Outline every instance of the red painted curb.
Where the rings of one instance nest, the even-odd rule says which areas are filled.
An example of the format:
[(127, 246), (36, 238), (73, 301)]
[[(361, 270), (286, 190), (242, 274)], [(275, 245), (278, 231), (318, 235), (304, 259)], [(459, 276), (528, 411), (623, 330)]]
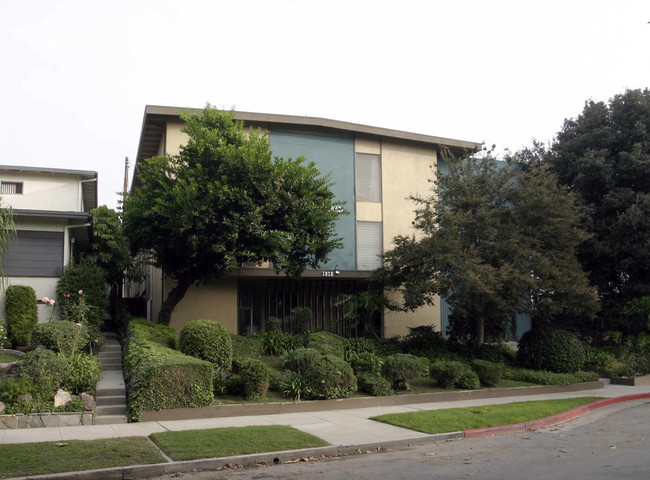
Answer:
[(597, 409), (614, 404), (631, 401), (650, 398), (650, 393), (644, 393), (603, 399), (592, 402), (562, 413), (553, 416), (521, 423), (467, 430), (463, 431), (465, 438), (473, 438), (477, 437), (530, 430), (534, 430), (561, 423)]

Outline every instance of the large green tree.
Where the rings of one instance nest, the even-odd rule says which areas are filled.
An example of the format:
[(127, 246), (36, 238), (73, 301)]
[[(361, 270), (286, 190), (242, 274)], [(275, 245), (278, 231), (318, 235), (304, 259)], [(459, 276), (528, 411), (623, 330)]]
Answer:
[(151, 158), (139, 166), (135, 187), (124, 203), (124, 227), (133, 254), (146, 254), (152, 262), (175, 280), (175, 285), (164, 300), (158, 322), (168, 324), (173, 310), (191, 285), (216, 278), (246, 262), (270, 262), (276, 270), (298, 277), (306, 267), (317, 268), (333, 249), (340, 247), (340, 240), (334, 236), (334, 225), (340, 211), (331, 191), (331, 181), (328, 175), (321, 175), (313, 163), (306, 163), (303, 158), (291, 159), (271, 158), (268, 136), (256, 131), (244, 132), (243, 123), (235, 120), (233, 112), (223, 112), (208, 106), (198, 114), (181, 114), (189, 139), (178, 155), (165, 155)]
[(549, 151), (536, 153), (548, 162), (561, 182), (574, 192), (584, 207), (582, 226), (592, 235), (580, 249), (579, 257), (584, 268), (589, 272), (591, 281), (598, 289), (604, 308), (604, 318), (615, 322), (626, 302), (634, 298), (650, 295), (650, 89), (625, 91), (606, 102), (587, 101), (579, 117), (566, 120)]
[(384, 255), (384, 266), (380, 273), (388, 285), (400, 289), (403, 297), (403, 308), (414, 309), (424, 304), (433, 304), (436, 295), (444, 296), (453, 309), (471, 313), (476, 328), (475, 341), (480, 345), (484, 341), (486, 320), (498, 318), (505, 322), (518, 312), (530, 313), (536, 322), (548, 322), (561, 314), (584, 314), (593, 316), (597, 307), (595, 295), (577, 261), (575, 251), (586, 236), (576, 227), (578, 220), (571, 195), (557, 186), (556, 180), (546, 167), (532, 165), (524, 169), (514, 162), (498, 162), (489, 154), (478, 158), (462, 159), (443, 151), (442, 162), (436, 172), (435, 186), (430, 195), (413, 197), (416, 205), (414, 226), (418, 235), (399, 236), (394, 239), (395, 247)]

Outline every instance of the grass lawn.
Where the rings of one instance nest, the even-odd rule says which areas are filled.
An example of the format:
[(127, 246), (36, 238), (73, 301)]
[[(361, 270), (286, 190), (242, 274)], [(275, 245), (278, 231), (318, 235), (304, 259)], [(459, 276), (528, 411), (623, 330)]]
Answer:
[(603, 397), (580, 397), (567, 399), (520, 402), (498, 405), (490, 405), (474, 407), (457, 408), (383, 415), (371, 418), (377, 421), (430, 434), (453, 432), (471, 429), (518, 423), (543, 418), (561, 413), (602, 398)]
[(6, 478), (77, 471), (106, 468), (129, 465), (165, 463), (166, 461), (155, 447), (147, 438), (135, 437), (95, 440), (0, 445), (0, 478)]
[(286, 426), (253, 426), (174, 432), (168, 432), (156, 433), (151, 435), (152, 440), (172, 459), (178, 461), (277, 451), (326, 446), (329, 444), (317, 437)]
[(8, 363), (16, 361), (20, 359), (21, 358), (20, 356), (7, 353), (3, 352), (0, 352), (0, 363)]

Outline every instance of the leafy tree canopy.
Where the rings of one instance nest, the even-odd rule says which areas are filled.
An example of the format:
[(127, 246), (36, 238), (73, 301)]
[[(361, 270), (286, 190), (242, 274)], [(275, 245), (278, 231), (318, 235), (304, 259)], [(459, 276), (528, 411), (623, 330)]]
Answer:
[(543, 166), (531, 165), (524, 170), (512, 160), (498, 163), (489, 153), (481, 158), (462, 159), (442, 151), (442, 161), (436, 172), (435, 187), (429, 196), (411, 197), (417, 206), (414, 224), (417, 235), (395, 237), (393, 249), (384, 254), (384, 268), (379, 272), (388, 285), (401, 289), (404, 309), (414, 309), (426, 303), (433, 304), (436, 295), (444, 295), (451, 307), (471, 313), (476, 323), (476, 342), (483, 343), (485, 320), (500, 317), (505, 322), (518, 312), (530, 313), (536, 321), (549, 321), (561, 314), (593, 316), (597, 308), (595, 295), (577, 261), (575, 251), (586, 235), (576, 227), (578, 220), (573, 198), (565, 189), (558, 188), (555, 177)]
[(269, 261), (278, 272), (283, 271), (292, 276), (299, 276), (306, 267), (317, 268), (333, 249), (340, 247), (340, 239), (334, 237), (334, 224), (340, 213), (330, 188), (332, 184), (329, 175), (321, 175), (313, 163), (306, 163), (304, 158), (290, 159), (272, 158), (267, 137), (258, 131), (244, 132), (243, 123), (235, 120), (233, 112), (222, 112), (209, 106), (198, 114), (181, 114), (189, 139), (178, 155), (165, 155), (151, 158), (139, 167), (136, 185), (124, 204), (124, 228), (133, 254), (148, 254), (153, 264), (161, 268), (175, 280), (176, 284), (165, 300), (158, 321), (168, 325), (173, 309), (191, 285), (218, 277), (245, 262)]
[(551, 165), (560, 182), (574, 192), (584, 207), (582, 226), (592, 235), (580, 248), (579, 257), (584, 269), (590, 273), (590, 280), (597, 287), (605, 309), (611, 318), (620, 316), (621, 309), (628, 300), (650, 294), (650, 89), (627, 91), (612, 98), (608, 103), (588, 101), (579, 117), (566, 120), (550, 149), (539, 149), (528, 153)]

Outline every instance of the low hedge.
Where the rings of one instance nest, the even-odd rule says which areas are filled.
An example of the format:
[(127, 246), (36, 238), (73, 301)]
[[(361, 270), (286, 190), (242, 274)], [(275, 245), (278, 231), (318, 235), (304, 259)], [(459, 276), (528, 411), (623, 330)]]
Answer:
[(596, 372), (586, 372), (582, 371), (570, 373), (559, 373), (547, 371), (542, 371), (519, 368), (507, 369), (503, 376), (504, 379), (532, 383), (540, 385), (566, 385), (583, 382), (596, 381), (600, 378)]
[(269, 388), (269, 371), (266, 365), (259, 359), (251, 359), (243, 361), (239, 368), (239, 372), (243, 385), (245, 397), (251, 400), (256, 400), (265, 395)]
[(309, 397), (316, 399), (326, 399), (343, 398), (348, 396), (357, 390), (357, 381), (352, 369), (342, 358), (334, 355), (321, 355), (314, 360), (306, 371), (304, 376), (309, 392)]
[(152, 341), (131, 337), (126, 344), (123, 364), (127, 394), (127, 417), (129, 421), (138, 421), (143, 410), (157, 410), (173, 408), (196, 407), (209, 406), (213, 401), (213, 365), (209, 362), (188, 356)]
[(365, 393), (367, 393), (373, 396), (387, 396), (393, 393), (390, 382), (380, 375), (366, 372), (362, 372), (357, 377), (357, 381), (359, 390)]
[(144, 318), (135, 318), (129, 322), (127, 335), (130, 337), (137, 337), (137, 338), (150, 340), (163, 346), (173, 349), (177, 349), (177, 333), (172, 327), (152, 322)]

